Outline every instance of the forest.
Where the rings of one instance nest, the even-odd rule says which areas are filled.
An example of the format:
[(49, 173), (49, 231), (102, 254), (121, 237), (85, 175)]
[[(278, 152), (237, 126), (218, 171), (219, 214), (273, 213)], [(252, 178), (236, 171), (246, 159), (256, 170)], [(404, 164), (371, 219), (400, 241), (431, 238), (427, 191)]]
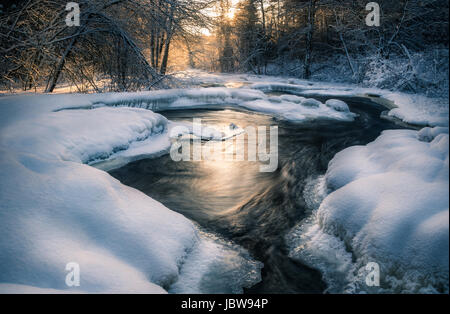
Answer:
[(67, 0), (24, 0), (20, 1), (2, 1), (0, 15), (0, 83), (2, 90), (17, 91), (35, 90), (53, 92), (57, 84), (69, 84), (81, 92), (90, 91), (94, 92), (161, 89), (173, 86), (176, 73), (188, 68), (227, 73), (245, 73), (292, 76), (298, 78), (338, 82), (347, 82), (437, 96), (448, 95), (448, 0), (382, 0), (377, 2), (380, 8), (380, 26), (368, 26), (366, 21), (368, 1), (326, 0), (86, 0), (76, 2), (79, 6), (79, 27), (67, 23)]

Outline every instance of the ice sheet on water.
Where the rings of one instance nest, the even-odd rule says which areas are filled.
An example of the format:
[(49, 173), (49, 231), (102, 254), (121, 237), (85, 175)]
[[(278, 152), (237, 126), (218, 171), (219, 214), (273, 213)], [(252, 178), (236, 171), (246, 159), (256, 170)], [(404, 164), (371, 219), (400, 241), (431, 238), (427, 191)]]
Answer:
[(169, 292), (176, 293), (243, 293), (243, 288), (248, 288), (260, 281), (261, 281), (261, 273), (262, 263), (253, 260), (247, 251), (238, 246), (215, 235), (201, 232), (202, 239), (197, 242), (193, 252), (183, 265), (178, 281), (170, 287)]

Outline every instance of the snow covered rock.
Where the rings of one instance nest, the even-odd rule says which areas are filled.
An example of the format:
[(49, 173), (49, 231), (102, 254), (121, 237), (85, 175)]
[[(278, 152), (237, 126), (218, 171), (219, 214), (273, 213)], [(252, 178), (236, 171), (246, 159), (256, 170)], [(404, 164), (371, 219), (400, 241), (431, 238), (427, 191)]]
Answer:
[(276, 96), (272, 96), (268, 98), (269, 101), (273, 103), (281, 103), (282, 101), (282, 99), (280, 97)]
[(281, 95), (280, 98), (284, 101), (290, 102), (294, 103), (299, 104), (306, 99), (303, 97), (298, 96), (294, 95)]
[[(449, 122), (449, 98), (432, 98), (422, 95), (414, 93), (412, 94), (384, 89), (358, 86), (356, 85), (333, 82), (323, 82), (282, 77), (270, 76), (257, 76), (249, 74), (234, 75), (224, 74), (212, 74), (194, 70), (190, 70), (194, 73), (188, 76), (191, 81), (193, 79), (192, 75), (197, 79), (204, 80), (208, 82), (220, 82), (225, 83), (225, 86), (238, 86), (243, 84), (249, 89), (265, 92), (273, 92), (284, 93), (306, 97), (314, 97), (318, 96), (334, 98), (345, 97), (368, 97), (377, 102), (382, 103), (389, 109), (388, 115), (404, 122), (424, 127), (429, 126), (448, 126)], [(283, 100), (289, 102), (298, 103), (300, 102), (285, 98), (289, 95), (280, 96)]]
[[(123, 106), (149, 109), (155, 111), (170, 110), (191, 109), (196, 108), (200, 109), (232, 107), (245, 109), (265, 113), (296, 122), (305, 120), (318, 119), (333, 119), (341, 121), (353, 121), (355, 115), (349, 111), (345, 112), (340, 112), (332, 108), (326, 106), (316, 99), (311, 98), (307, 99), (292, 95), (268, 96), (259, 90), (247, 88), (200, 88), (202, 89), (169, 90), (149, 92), (108, 94), (96, 97), (100, 99), (93, 99), (95, 107), (99, 103), (110, 106)], [(301, 106), (297, 106), (300, 102)]]
[(325, 104), (329, 107), (332, 108), (337, 111), (342, 112), (349, 112), (349, 108), (347, 104), (344, 102), (340, 100), (334, 99), (328, 99)]
[(321, 102), (317, 100), (312, 98), (308, 98), (301, 102), (301, 105), (306, 107), (319, 108), (322, 103)]

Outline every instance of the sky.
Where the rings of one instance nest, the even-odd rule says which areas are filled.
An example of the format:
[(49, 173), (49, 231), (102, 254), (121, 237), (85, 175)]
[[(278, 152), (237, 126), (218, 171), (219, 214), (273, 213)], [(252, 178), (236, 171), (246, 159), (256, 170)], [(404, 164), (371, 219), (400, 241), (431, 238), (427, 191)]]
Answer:
[[(227, 15), (227, 16), (229, 19), (233, 19), (235, 15), (237, 5), (240, 0), (231, 0), (231, 7)], [(209, 36), (211, 35), (211, 31), (205, 28), (202, 28), (201, 31), (204, 35)], [(216, 18), (217, 14), (213, 9), (207, 11), (207, 14)]]

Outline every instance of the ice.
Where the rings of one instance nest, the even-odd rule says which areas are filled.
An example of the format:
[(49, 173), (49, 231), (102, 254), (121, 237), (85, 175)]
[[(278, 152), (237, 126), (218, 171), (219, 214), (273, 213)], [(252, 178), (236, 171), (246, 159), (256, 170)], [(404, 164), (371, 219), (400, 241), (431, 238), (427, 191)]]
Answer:
[[(243, 293), (243, 287), (248, 288), (261, 280), (261, 276), (260, 271), (263, 266), (261, 262), (253, 261), (245, 250), (225, 240), (213, 235), (205, 233), (201, 233), (203, 236), (201, 240), (197, 242), (195, 251), (183, 266), (178, 281), (172, 286), (169, 292), (174, 293)], [(226, 261), (220, 256), (227, 256)], [(199, 277), (199, 273), (204, 275)]]
[(284, 95), (280, 96), (281, 99), (285, 101), (300, 104), (303, 100), (304, 102), (305, 98), (300, 96), (285, 94), (287, 95)]
[(341, 112), (349, 112), (349, 108), (348, 105), (344, 102), (340, 100), (334, 99), (328, 99), (325, 104), (329, 107)]
[(313, 215), (292, 229), (292, 230), (286, 237), (287, 243), (290, 248), (290, 257), (301, 260), (309, 266), (318, 269), (321, 273), (327, 285), (326, 293), (354, 293), (358, 292), (352, 286), (355, 279), (356, 266), (352, 261), (352, 254), (346, 250), (344, 242), (334, 236), (323, 231), (317, 221), (315, 213)]
[[(325, 178), (326, 188), (330, 194), (325, 198), (309, 222), (294, 229), (291, 235), (291, 251), (293, 256), (314, 264), (324, 271), (325, 279), (330, 281), (335, 292), (369, 292), (448, 293), (449, 237), (449, 202), (448, 198), (449, 180), (449, 139), (448, 130), (444, 128), (427, 129), (419, 131), (407, 130), (385, 130), (377, 140), (365, 146), (357, 146), (351, 147), (337, 154), (330, 163)], [(366, 287), (362, 270), (368, 262), (376, 262), (381, 266), (381, 287)], [(348, 264), (343, 248), (347, 248), (355, 258), (353, 265)], [(342, 245), (338, 245), (330, 235), (342, 240)], [(333, 260), (336, 266), (332, 268)]]
[(242, 86), (247, 89), (251, 88), (257, 90), (270, 93), (272, 92), (287, 94), (279, 96), (285, 101), (298, 103), (300, 101), (286, 98), (294, 95), (306, 97), (327, 97), (331, 98), (348, 97), (367, 97), (372, 99), (373, 101), (381, 103), (387, 107), (389, 116), (404, 122), (420, 126), (448, 126), (449, 122), (449, 98), (429, 97), (419, 94), (410, 94), (402, 92), (370, 87), (362, 87), (357, 85), (332, 82), (325, 82), (285, 77), (269, 76), (259, 76), (248, 74), (233, 75), (215, 74), (207, 73), (199, 71), (190, 70), (182, 74), (195, 82), (212, 82), (226, 86)]
[(231, 138), (245, 132), (246, 131), (233, 123), (227, 126), (225, 125), (215, 125), (212, 127), (203, 125), (201, 119), (190, 122), (186, 121), (180, 122), (181, 121), (173, 122), (169, 122), (169, 134), (171, 138), (188, 139), (197, 138), (205, 140), (214, 141), (223, 141)]
[(102, 95), (101, 101), (93, 99), (93, 106), (98, 106), (99, 101), (102, 105), (113, 106), (122, 106), (144, 108), (155, 111), (189, 109), (197, 108), (198, 109), (230, 108), (245, 109), (264, 113), (288, 120), (297, 122), (314, 119), (333, 119), (341, 121), (353, 121), (355, 114), (348, 112), (341, 112), (329, 107), (317, 100), (312, 98), (306, 99), (292, 95), (273, 96), (267, 95), (261, 91), (248, 88), (234, 88), (212, 87), (210, 88), (184, 89), (151, 92), (129, 93), (106, 94)]
[[(166, 131), (165, 133), (156, 134), (141, 141), (134, 141), (130, 143), (127, 149), (118, 151), (111, 154), (108, 158), (102, 159), (91, 160), (88, 164), (98, 169), (109, 171), (122, 167), (131, 162), (149, 158), (154, 158), (159, 157), (168, 153), (170, 146), (170, 140)], [(170, 131), (170, 122), (168, 128)]]
[(328, 107), (324, 104), (314, 99), (305, 99), (299, 104), (282, 100), (281, 103), (276, 103), (275, 107), (273, 102), (262, 99), (242, 103), (241, 106), (251, 110), (274, 115), (279, 118), (295, 122), (300, 122), (315, 119), (329, 119), (341, 121), (353, 121), (356, 116), (354, 113), (348, 112), (340, 112)]
[(268, 98), (269, 101), (273, 103), (282, 103), (282, 101), (283, 101), (281, 97), (276, 96), (272, 96)]
[(308, 98), (301, 102), (302, 107), (303, 106), (314, 108), (319, 108), (322, 104), (321, 102), (315, 99), (311, 98)]
[(255, 83), (250, 86), (251, 88), (262, 91), (268, 93), (274, 92), (291, 94), (293, 95), (300, 94), (304, 91), (303, 87), (296, 84), (292, 84), (279, 82), (268, 82), (266, 83)]

